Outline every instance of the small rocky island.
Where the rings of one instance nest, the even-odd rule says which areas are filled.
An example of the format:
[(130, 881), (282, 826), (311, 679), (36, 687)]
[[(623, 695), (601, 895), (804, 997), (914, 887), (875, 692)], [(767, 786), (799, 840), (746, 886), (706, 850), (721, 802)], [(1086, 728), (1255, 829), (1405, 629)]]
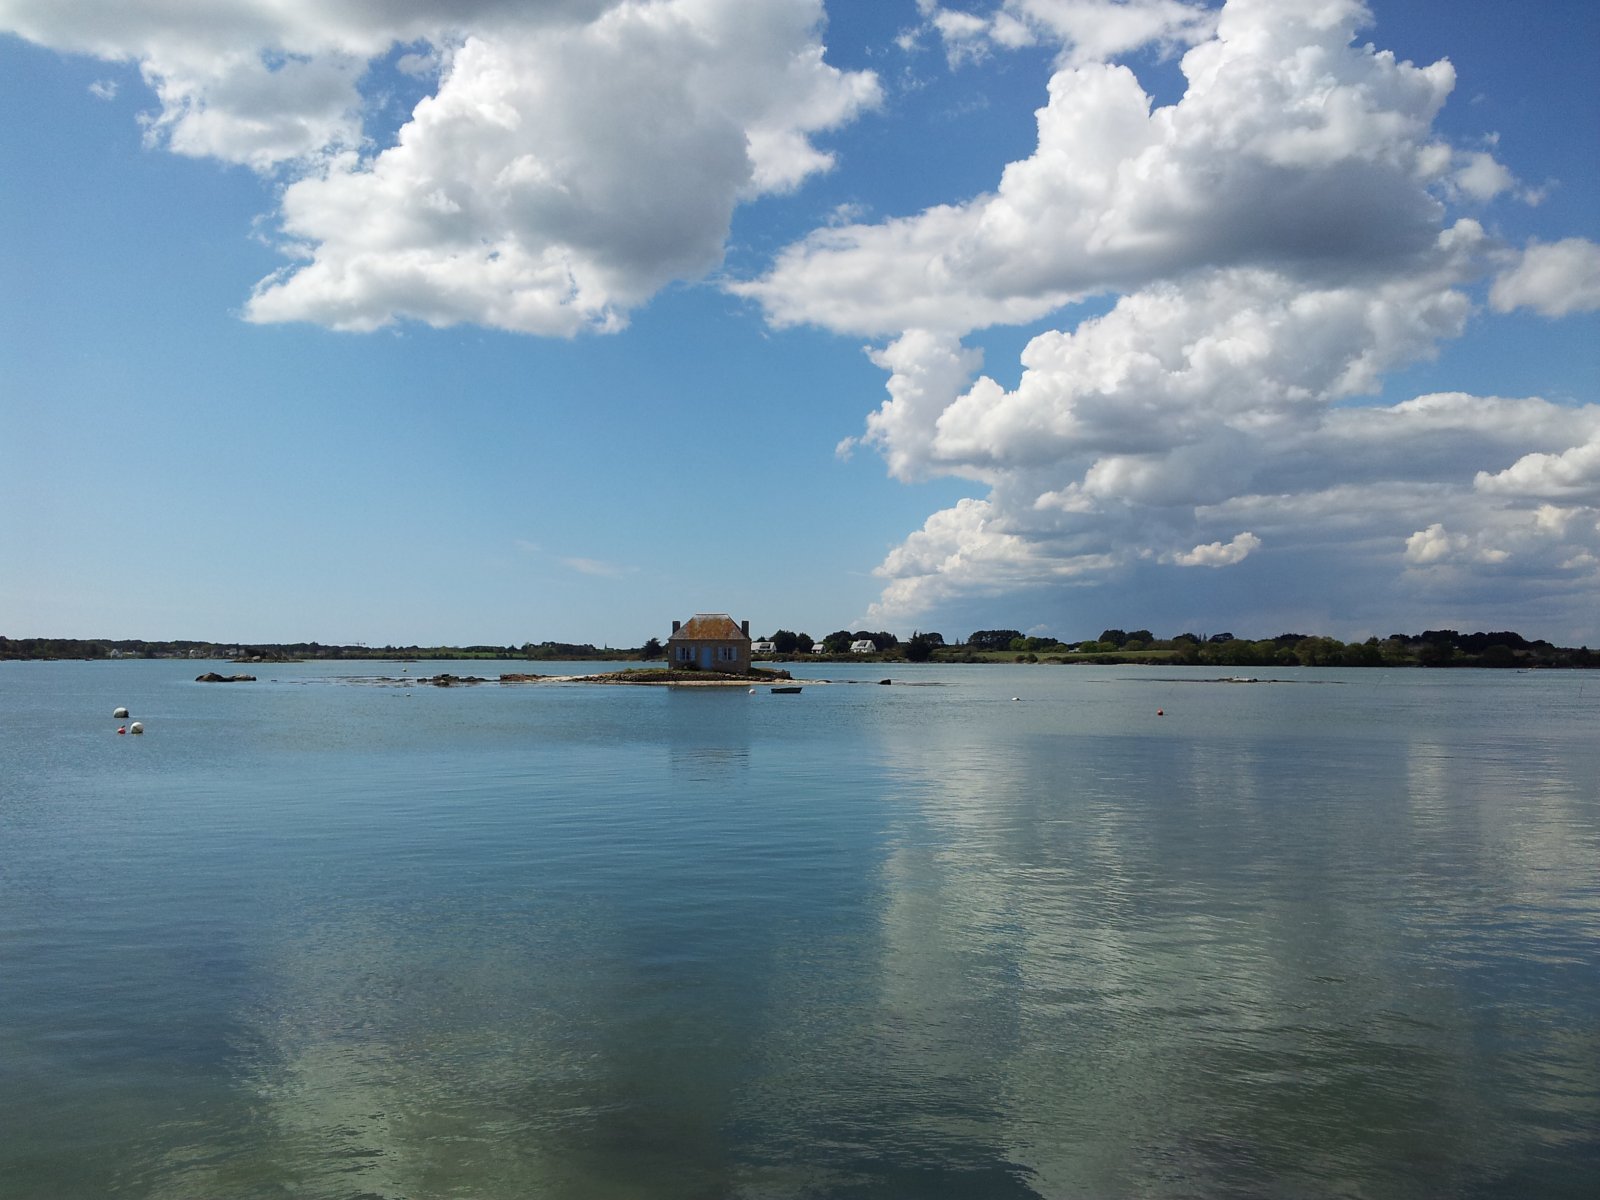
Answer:
[(753, 667), (743, 672), (726, 672), (673, 668), (637, 668), (575, 678), (583, 682), (607, 684), (694, 686), (746, 686), (792, 680), (791, 672), (783, 669), (766, 669)]
[[(499, 684), (518, 684), (543, 682), (642, 685), (703, 686), (746, 686), (789, 681), (792, 677), (788, 670), (753, 668), (747, 672), (723, 672), (687, 669), (655, 668), (633, 668), (615, 672), (586, 675), (546, 675), (522, 673), (505, 673), (498, 676)], [(497, 681), (484, 677), (442, 673), (435, 676), (420, 676), (414, 679), (383, 678), (383, 683), (440, 687), (473, 686)]]

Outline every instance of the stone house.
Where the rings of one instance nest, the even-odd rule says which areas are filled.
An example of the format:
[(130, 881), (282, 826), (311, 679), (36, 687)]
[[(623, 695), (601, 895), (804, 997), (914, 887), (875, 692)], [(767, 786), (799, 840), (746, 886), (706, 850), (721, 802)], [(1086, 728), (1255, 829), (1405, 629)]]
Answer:
[(748, 621), (737, 623), (727, 614), (701, 613), (686, 622), (673, 621), (671, 635), (667, 643), (668, 665), (676, 669), (697, 669), (742, 674), (750, 671), (752, 646)]

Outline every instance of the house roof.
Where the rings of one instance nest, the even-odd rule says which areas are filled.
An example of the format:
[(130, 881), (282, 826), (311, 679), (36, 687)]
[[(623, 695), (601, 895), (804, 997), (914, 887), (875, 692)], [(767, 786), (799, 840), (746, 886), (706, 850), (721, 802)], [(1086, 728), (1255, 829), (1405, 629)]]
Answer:
[(726, 614), (697, 614), (670, 636), (669, 641), (750, 641), (739, 624)]

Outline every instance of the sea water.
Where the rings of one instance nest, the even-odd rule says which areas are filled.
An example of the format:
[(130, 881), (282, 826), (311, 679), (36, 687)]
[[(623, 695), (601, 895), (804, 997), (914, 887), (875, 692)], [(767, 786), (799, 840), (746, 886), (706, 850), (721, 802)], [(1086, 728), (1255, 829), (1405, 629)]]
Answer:
[[(656, 1197), (1587, 1196), (1600, 1172), (1600, 673), (1256, 669), (1259, 683), (1221, 682), (1216, 669), (800, 664), (804, 692), (552, 684), (426, 687), (414, 675), (529, 670), (529, 664), (122, 662), (0, 664), (0, 1195), (10, 1200), (92, 1197)], [(208, 669), (256, 672), (255, 683), (197, 684)], [(144, 723), (143, 737), (116, 734), (118, 704)]]

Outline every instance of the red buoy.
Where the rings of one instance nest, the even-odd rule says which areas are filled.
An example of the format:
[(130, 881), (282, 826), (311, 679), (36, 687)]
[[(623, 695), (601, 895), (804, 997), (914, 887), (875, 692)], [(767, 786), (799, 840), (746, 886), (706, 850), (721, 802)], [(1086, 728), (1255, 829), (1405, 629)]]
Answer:
[(1164, 709), (1158, 709), (1157, 712), (1158, 717), (1164, 716)]
[(120, 735), (125, 735), (127, 731), (125, 726), (119, 726), (116, 732)]

